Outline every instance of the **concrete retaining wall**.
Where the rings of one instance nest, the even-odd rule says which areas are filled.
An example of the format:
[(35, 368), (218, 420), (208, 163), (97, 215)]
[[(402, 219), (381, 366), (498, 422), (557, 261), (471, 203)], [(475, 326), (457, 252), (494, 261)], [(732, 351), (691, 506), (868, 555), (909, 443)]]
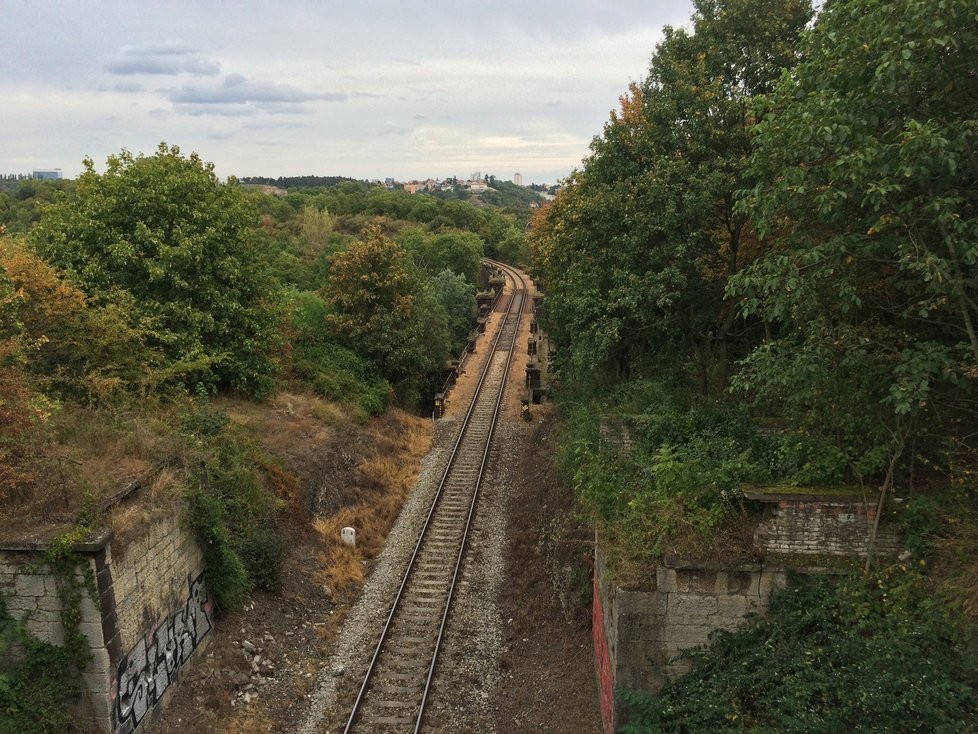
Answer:
[[(93, 658), (84, 675), (84, 697), (76, 715), (100, 732), (124, 734), (149, 730), (165, 701), (164, 697), (213, 627), (213, 604), (204, 585), (202, 548), (175, 515), (157, 519), (140, 537), (123, 548), (114, 545), (111, 532), (76, 547), (96, 579), (98, 600), (83, 596), (81, 630), (90, 642)], [(64, 638), (55, 578), (43, 563), (44, 546), (0, 547), (0, 590), (13, 617), (25, 619), (29, 632), (43, 640), (62, 645)]]

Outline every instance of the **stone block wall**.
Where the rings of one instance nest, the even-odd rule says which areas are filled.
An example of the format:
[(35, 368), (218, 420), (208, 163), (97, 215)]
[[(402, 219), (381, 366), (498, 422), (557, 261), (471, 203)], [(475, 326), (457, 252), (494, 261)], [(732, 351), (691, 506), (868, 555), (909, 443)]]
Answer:
[[(38, 565), (38, 555), (31, 551), (6, 550), (0, 552), (0, 593), (5, 599), (7, 608), (13, 617), (25, 620), (29, 632), (33, 635), (60, 645), (65, 641), (60, 618), (61, 605), (58, 596), (55, 577), (50, 574), (46, 566)], [(84, 620), (90, 634), (93, 623), (97, 626), (99, 617)], [(97, 628), (97, 642), (101, 642), (101, 630)]]
[[(64, 645), (65, 633), (61, 620), (61, 605), (56, 578), (44, 561), (45, 546), (0, 546), (0, 591), (8, 611), (13, 618), (24, 621), (28, 632), (39, 639), (58, 645)], [(107, 682), (111, 674), (111, 661), (103, 643), (104, 637), (101, 610), (86, 592), (80, 602), (81, 619), (78, 630), (89, 640), (92, 658), (84, 673), (83, 684), (85, 695), (74, 711), (75, 716), (96, 726), (99, 731), (109, 731), (111, 727), (111, 710), (107, 694)], [(80, 547), (89, 573), (97, 578), (98, 569), (104, 564), (107, 544), (112, 535), (107, 533)], [(23, 655), (23, 650), (14, 648), (6, 653), (14, 658)], [(80, 577), (76, 582), (85, 584)]]
[(689, 663), (676, 657), (684, 650), (709, 643), (709, 634), (716, 630), (734, 630), (742, 624), (747, 614), (761, 612), (766, 609), (771, 592), (787, 583), (787, 572), (782, 568), (753, 564), (727, 568), (703, 568), (696, 564), (667, 563), (657, 570), (657, 586), (658, 608), (661, 620), (662, 675), (666, 679), (680, 675), (688, 670)]
[[(115, 734), (149, 730), (165, 701), (164, 695), (178, 679), (181, 669), (202, 645), (213, 626), (213, 604), (203, 583), (203, 552), (192, 535), (174, 515), (156, 519), (140, 536), (123, 548), (114, 545), (111, 532), (74, 547), (85, 559), (96, 581), (98, 599), (83, 595), (81, 631), (89, 640), (93, 657), (84, 675), (84, 696), (75, 714), (97, 731)], [(38, 638), (60, 645), (65, 641), (55, 578), (43, 564), (44, 546), (0, 546), (0, 593), (14, 618), (25, 619), (28, 630)]]
[(114, 601), (115, 628), (105, 640), (114, 664), (107, 688), (112, 705), (113, 732), (121, 734), (149, 729), (165, 705), (166, 696), (178, 681), (182, 670), (213, 627), (213, 604), (203, 583), (203, 551), (192, 534), (175, 515), (159, 519), (123, 549), (114, 553), (110, 566), (109, 591)]
[(113, 549), (111, 568), (120, 650), (129, 651), (147, 631), (166, 614), (178, 608), (187, 595), (188, 577), (196, 578), (203, 569), (203, 552), (192, 533), (188, 532), (177, 517), (169, 516), (158, 520), (121, 550)]
[(602, 449), (624, 454), (629, 454), (633, 449), (635, 442), (640, 435), (648, 418), (638, 414), (609, 414), (601, 417), (599, 425), (599, 435)]
[(656, 582), (647, 589), (630, 590), (619, 587), (608, 572), (606, 555), (598, 542), (595, 553), (595, 587), (593, 632), (600, 696), (606, 734), (611, 734), (623, 722), (624, 710), (614, 700), (613, 691), (619, 689), (656, 691), (669, 679), (680, 675), (688, 669), (688, 663), (676, 657), (684, 650), (708, 643), (710, 634), (717, 629), (733, 630), (743, 622), (747, 613), (765, 611), (772, 589), (785, 585), (787, 578), (786, 570), (756, 564), (727, 568), (712, 568), (698, 564), (667, 560), (656, 572)]
[[(708, 643), (712, 631), (737, 629), (749, 613), (763, 613), (767, 608), (772, 590), (787, 584), (787, 563), (796, 572), (822, 572), (817, 556), (866, 557), (876, 514), (876, 499), (859, 496), (858, 491), (841, 495), (785, 488), (784, 492), (761, 489), (744, 491), (746, 498), (766, 504), (764, 517), (755, 528), (754, 542), (770, 563), (722, 567), (664, 558), (656, 570), (655, 582), (640, 590), (623, 589), (615, 583), (599, 541), (595, 546), (593, 634), (597, 674), (606, 734), (611, 734), (622, 722), (624, 711), (614, 700), (615, 689), (657, 691), (667, 680), (688, 671), (689, 663), (677, 657), (684, 650)], [(629, 454), (640, 439), (647, 419), (641, 415), (603, 415), (599, 426), (602, 451)], [(881, 517), (873, 550), (879, 556), (896, 556), (902, 549), (902, 541), (895, 525)]]

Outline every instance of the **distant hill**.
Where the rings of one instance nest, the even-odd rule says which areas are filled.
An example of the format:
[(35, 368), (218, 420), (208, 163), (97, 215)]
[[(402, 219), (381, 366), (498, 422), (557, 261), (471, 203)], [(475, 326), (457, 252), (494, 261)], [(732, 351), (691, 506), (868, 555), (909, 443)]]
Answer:
[(489, 183), (490, 189), (478, 195), (483, 203), (506, 209), (529, 209), (531, 204), (545, 201), (542, 196), (528, 188), (520, 186), (508, 181), (500, 180), (490, 176)]

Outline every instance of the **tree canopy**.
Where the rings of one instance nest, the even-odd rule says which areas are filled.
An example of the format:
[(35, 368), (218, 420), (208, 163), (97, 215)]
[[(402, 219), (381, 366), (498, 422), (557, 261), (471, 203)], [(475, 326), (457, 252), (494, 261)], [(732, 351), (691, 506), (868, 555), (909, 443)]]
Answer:
[(211, 164), (205, 164), (195, 153), (185, 158), (176, 146), (161, 145), (153, 156), (134, 156), (126, 151), (109, 157), (105, 173), (99, 174), (90, 159), (74, 186), (43, 211), (42, 220), (30, 231), (30, 241), (40, 254), (62, 270), (89, 295), (106, 302), (125, 303), (133, 327), (146, 332), (152, 344), (166, 355), (171, 371), (186, 382), (229, 387), (257, 395), (270, 389), (274, 367), (271, 356), (274, 339), (276, 289), (267, 276), (249, 229), (256, 215), (238, 189), (219, 182)]
[(430, 282), (423, 278), (408, 253), (375, 226), (364, 231), (364, 240), (351, 243), (345, 250), (330, 257), (329, 279), (321, 294), (329, 308), (326, 321), (348, 348), (372, 361), (386, 378), (396, 385), (416, 382), (425, 372), (438, 369), (448, 355), (448, 336), (445, 313), (434, 298)]
[(700, 389), (710, 391), (710, 372), (716, 370), (716, 387), (724, 387), (736, 310), (722, 298), (726, 279), (740, 268), (753, 237), (747, 216), (734, 210), (736, 190), (743, 187), (750, 150), (751, 99), (771, 89), (782, 68), (794, 63), (796, 38), (812, 14), (809, 5), (798, 0), (738, 0), (722, 3), (705, 0), (696, 3), (692, 30), (666, 28), (643, 84), (633, 84), (597, 139), (583, 168), (563, 188), (556, 202), (536, 219), (532, 242), (548, 295), (546, 317), (572, 368), (587, 373), (598, 366), (622, 376), (644, 368), (651, 356), (668, 346), (670, 355), (678, 352), (698, 372)]
[(753, 217), (766, 241), (765, 255), (731, 281), (730, 295), (739, 299), (745, 314), (762, 318), (773, 338), (755, 349), (740, 383), (768, 404), (779, 404), (811, 433), (829, 437), (858, 475), (881, 470), (894, 452), (900, 453), (912, 432), (948, 436), (947, 410), (960, 411), (971, 399), (978, 368), (978, 295), (978, 159), (975, 155), (978, 42), (973, 6), (965, 0), (871, 2), (847, 0), (828, 5), (802, 48), (803, 60), (759, 106), (751, 173), (756, 183), (745, 195), (741, 211)]
[[(737, 560), (772, 554), (743, 531), (754, 526), (743, 487), (844, 487), (872, 498), (877, 516), (898, 521), (908, 548), (931, 556), (913, 570), (870, 572), (889, 563), (874, 554), (876, 525), (869, 529), (864, 576), (790, 591), (772, 601), (770, 618), (691, 656), (695, 667), (654, 701), (641, 702), (627, 731), (973, 730), (976, 709), (974, 651), (956, 613), (976, 614), (974, 535), (978, 526), (978, 394), (978, 156), (978, 22), (970, 0), (836, 0), (824, 3), (813, 25), (807, 4), (787, 0), (696, 0), (691, 30), (666, 29), (644, 82), (630, 86), (586, 161), (533, 224), (531, 249), (547, 295), (540, 321), (559, 346), (557, 398), (567, 419), (560, 461), (619, 569), (651, 567), (659, 554)], [(609, 413), (629, 427), (630, 449), (618, 452), (596, 417)], [(798, 560), (773, 554), (790, 567)]]

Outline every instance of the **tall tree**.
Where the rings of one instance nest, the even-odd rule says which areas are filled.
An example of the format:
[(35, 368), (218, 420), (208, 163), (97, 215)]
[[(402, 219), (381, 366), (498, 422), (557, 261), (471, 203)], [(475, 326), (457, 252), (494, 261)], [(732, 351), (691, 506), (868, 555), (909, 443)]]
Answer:
[(585, 370), (604, 364), (622, 375), (642, 366), (665, 345), (674, 345), (695, 368), (701, 390), (725, 386), (735, 312), (723, 297), (726, 279), (743, 265), (745, 244), (752, 240), (747, 216), (734, 210), (736, 191), (746, 185), (745, 173), (750, 152), (751, 99), (770, 90), (781, 69), (794, 64), (796, 38), (812, 14), (809, 5), (801, 0), (698, 0), (692, 30), (666, 28), (664, 40), (657, 48), (645, 83), (632, 86), (596, 141), (583, 170), (564, 187), (556, 207), (543, 216), (534, 239), (549, 296), (547, 306), (551, 324), (579, 367)]
[(752, 171), (757, 183), (746, 198), (744, 212), (754, 215), (771, 250), (731, 283), (746, 312), (764, 318), (774, 338), (755, 352), (744, 375), (745, 387), (830, 439), (854, 469), (882, 471), (901, 450), (913, 427), (929, 425), (944, 439), (951, 429), (940, 417), (959, 416), (978, 371), (978, 157), (975, 140), (978, 132), (978, 32), (974, 4), (968, 0), (841, 0), (828, 4), (803, 46), (804, 60), (761, 106)]
[(348, 348), (372, 361), (386, 378), (406, 392), (414, 392), (425, 372), (438, 369), (448, 354), (448, 338), (445, 314), (434, 298), (430, 283), (417, 269), (408, 253), (392, 240), (384, 236), (378, 227), (368, 227), (363, 234), (363, 240), (352, 243), (343, 251), (332, 256), (327, 284), (321, 292), (330, 310), (326, 320)]
[(126, 314), (131, 310), (120, 303), (98, 303), (89, 298), (77, 287), (70, 284), (48, 263), (27, 249), (20, 239), (0, 237), (0, 273), (4, 272), (17, 297), (8, 303), (26, 348), (22, 354), (22, 361), (37, 383), (61, 397), (73, 397), (96, 402), (117, 393), (149, 388), (161, 364), (160, 355), (145, 346), (146, 336), (130, 327)]
[(161, 144), (154, 156), (133, 155), (127, 151), (109, 157), (105, 174), (99, 174), (89, 158), (76, 185), (43, 211), (42, 219), (29, 235), (33, 246), (95, 298), (129, 304), (133, 326), (149, 335), (151, 344), (161, 349), (169, 361), (169, 370), (186, 380), (261, 394), (271, 387), (276, 292), (249, 231), (258, 218), (238, 188), (219, 183), (212, 166), (193, 154), (185, 158), (177, 147)]
[(445, 268), (433, 278), (432, 283), (435, 297), (445, 312), (453, 351), (459, 350), (464, 346), (477, 312), (475, 293), (475, 286), (462, 275)]

